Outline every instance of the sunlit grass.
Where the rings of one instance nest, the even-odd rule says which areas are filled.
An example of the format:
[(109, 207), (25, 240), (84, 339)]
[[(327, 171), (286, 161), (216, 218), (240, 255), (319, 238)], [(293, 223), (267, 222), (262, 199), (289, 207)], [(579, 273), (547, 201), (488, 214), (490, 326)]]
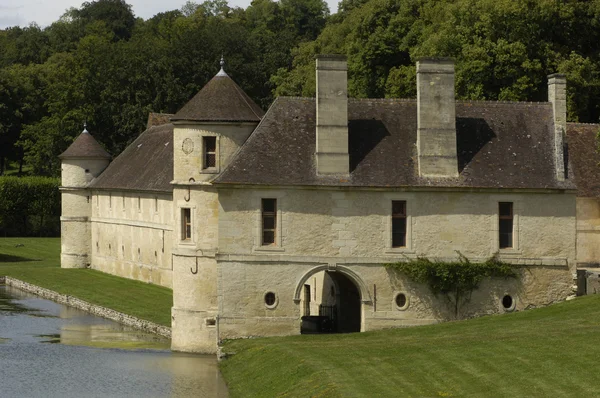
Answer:
[(584, 397), (599, 396), (600, 390), (594, 377), (590, 377), (589, 370), (600, 356), (600, 346), (594, 342), (600, 333), (600, 295), (585, 297), (541, 309), (429, 326), (342, 335), (310, 335), (276, 338), (235, 340), (225, 343), (225, 351), (234, 354), (220, 364), (233, 397), (309, 397), (508, 397)]

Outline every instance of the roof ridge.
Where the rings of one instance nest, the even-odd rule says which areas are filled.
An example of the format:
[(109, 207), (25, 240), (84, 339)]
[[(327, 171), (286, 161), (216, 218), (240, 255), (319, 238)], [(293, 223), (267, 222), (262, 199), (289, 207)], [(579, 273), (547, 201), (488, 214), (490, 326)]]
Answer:
[(600, 128), (600, 122), (598, 123), (594, 123), (576, 122), (567, 122), (567, 124), (576, 125), (582, 125), (599, 126)]
[(460, 103), (487, 104), (510, 105), (521, 105), (525, 104), (530, 105), (542, 105), (546, 106), (552, 104), (547, 101), (514, 101), (492, 100), (463, 100), (459, 99), (454, 102)]
[[(236, 90), (242, 99), (259, 120), (262, 120), (262, 116), (258, 115), (255, 111), (251, 103), (249, 103), (247, 99), (248, 95), (239, 87), (235, 81), (229, 77), (229, 75), (224, 76), (228, 78), (234, 83), (234, 86)], [(258, 106), (255, 102), (254, 105)]]

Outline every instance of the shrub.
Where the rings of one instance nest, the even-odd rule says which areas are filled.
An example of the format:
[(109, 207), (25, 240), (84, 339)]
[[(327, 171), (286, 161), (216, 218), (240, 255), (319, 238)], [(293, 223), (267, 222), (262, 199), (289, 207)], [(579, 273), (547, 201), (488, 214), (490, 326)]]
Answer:
[(56, 178), (38, 177), (0, 177), (0, 235), (5, 236), (60, 236), (60, 194), (59, 190), (60, 180)]

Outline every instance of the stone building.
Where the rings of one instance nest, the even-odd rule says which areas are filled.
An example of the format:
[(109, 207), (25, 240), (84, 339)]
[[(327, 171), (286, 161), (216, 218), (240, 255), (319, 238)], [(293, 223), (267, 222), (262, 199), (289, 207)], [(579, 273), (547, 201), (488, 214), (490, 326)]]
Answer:
[[(148, 128), (113, 162), (86, 131), (61, 156), (63, 163), (62, 267), (87, 267), (173, 288), (172, 348), (180, 351), (215, 352), (218, 339), (252, 336), (300, 334), (302, 316), (321, 315), (335, 320), (335, 331), (348, 332), (433, 323), (453, 317), (444, 300), (432, 296), (428, 289), (388, 270), (383, 264), (423, 256), (455, 261), (458, 251), (473, 261), (484, 260), (497, 253), (500, 259), (516, 265), (521, 278), (486, 281), (461, 311), (466, 316), (517, 310), (550, 304), (572, 295), (578, 255), (593, 263), (599, 257), (592, 239), (600, 222), (597, 186), (589, 189), (594, 200), (579, 196), (564, 148), (567, 128), (571, 139), (589, 139), (581, 131), (589, 128), (566, 123), (566, 81), (563, 75), (550, 75), (548, 103), (455, 101), (453, 63), (445, 59), (425, 58), (417, 63), (417, 100), (347, 98), (347, 65), (341, 56), (319, 56), (316, 61), (317, 98), (278, 97), (265, 114), (222, 70), (175, 115), (150, 116)], [(589, 225), (581, 218), (580, 209), (586, 206)]]

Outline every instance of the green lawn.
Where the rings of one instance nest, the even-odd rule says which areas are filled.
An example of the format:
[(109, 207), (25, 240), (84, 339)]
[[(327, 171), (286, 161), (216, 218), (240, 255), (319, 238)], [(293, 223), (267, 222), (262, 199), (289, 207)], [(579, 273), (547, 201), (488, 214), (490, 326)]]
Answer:
[(228, 341), (224, 351), (233, 355), (220, 364), (232, 397), (313, 397), (585, 397), (600, 396), (600, 386), (593, 371), (600, 357), (600, 295), (586, 297), (540, 309), (429, 326), (345, 335), (296, 336), (292, 337)]
[(13, 277), (64, 294), (71, 295), (92, 303), (110, 308), (133, 316), (160, 324), (170, 326), (170, 312), (172, 304), (172, 290), (166, 288), (114, 276), (88, 269), (60, 269), (60, 238), (0, 238), (0, 275)]

